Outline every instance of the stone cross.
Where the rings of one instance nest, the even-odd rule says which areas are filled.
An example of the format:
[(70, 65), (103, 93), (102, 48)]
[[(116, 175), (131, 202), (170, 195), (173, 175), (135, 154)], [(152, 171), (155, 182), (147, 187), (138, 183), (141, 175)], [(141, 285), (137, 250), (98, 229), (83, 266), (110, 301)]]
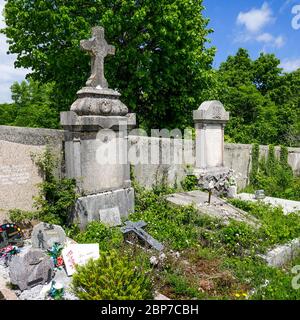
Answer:
[(115, 47), (111, 45), (108, 45), (104, 37), (104, 28), (100, 27), (93, 27), (92, 30), (92, 38), (88, 40), (80, 40), (80, 47), (88, 52), (92, 56), (91, 63), (91, 75), (86, 83), (86, 86), (98, 88), (108, 88), (108, 85), (104, 75), (104, 59), (108, 54), (113, 55), (115, 54)]
[(147, 223), (143, 221), (135, 222), (129, 221), (125, 221), (125, 226), (121, 228), (121, 231), (125, 234), (132, 232), (133, 232), (140, 238), (154, 248), (159, 251), (163, 250), (164, 248), (163, 244), (162, 244), (156, 240), (141, 228), (146, 227)]

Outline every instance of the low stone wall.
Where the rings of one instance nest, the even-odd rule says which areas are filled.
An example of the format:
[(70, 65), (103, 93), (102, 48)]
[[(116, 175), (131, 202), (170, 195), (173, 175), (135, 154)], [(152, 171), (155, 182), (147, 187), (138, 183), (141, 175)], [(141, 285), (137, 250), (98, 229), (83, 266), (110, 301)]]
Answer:
[[(176, 139), (170, 139), (129, 136), (129, 151), (133, 146), (141, 161), (144, 157), (150, 157), (151, 152), (151, 148), (154, 148), (155, 159), (159, 159), (159, 163), (149, 164), (140, 163), (132, 165), (134, 175), (137, 181), (142, 185), (149, 188), (156, 184), (161, 184), (164, 180), (171, 186), (176, 186), (191, 172), (195, 163), (193, 159), (195, 155), (195, 142), (191, 141), (183, 144), (182, 140)], [(252, 145), (240, 144), (225, 144), (224, 151), (224, 158), (225, 166), (234, 170), (239, 176), (237, 180), (239, 190), (245, 188), (249, 182), (249, 176), (251, 171), (252, 159)], [(296, 175), (300, 176), (300, 148), (288, 148), (288, 161)], [(260, 146), (260, 156), (267, 156), (268, 150), (268, 146)], [(180, 154), (186, 155), (181, 163), (176, 162)], [(275, 148), (277, 155), (279, 155), (280, 147)], [(168, 159), (168, 161), (163, 160)]]
[[(40, 154), (44, 151), (47, 144), (50, 145), (57, 155), (61, 156), (63, 148), (63, 142), (64, 132), (60, 130), (40, 129), (13, 127), (7, 126), (0, 126), (0, 224), (6, 217), (6, 213), (11, 209), (17, 208), (25, 210), (33, 210), (33, 199), (38, 193), (38, 189), (37, 185), (43, 181), (39, 171), (32, 158), (33, 155)], [(58, 170), (59, 175), (61, 171), (61, 166)]]

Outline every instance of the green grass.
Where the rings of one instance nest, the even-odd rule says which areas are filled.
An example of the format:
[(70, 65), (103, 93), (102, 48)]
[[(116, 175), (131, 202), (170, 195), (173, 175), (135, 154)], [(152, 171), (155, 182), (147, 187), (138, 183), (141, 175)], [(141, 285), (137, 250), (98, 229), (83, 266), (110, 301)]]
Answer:
[[(227, 225), (223, 225), (220, 221), (198, 213), (194, 207), (175, 207), (169, 204), (165, 199), (166, 194), (173, 193), (174, 189), (161, 188), (148, 191), (136, 186), (136, 204), (135, 213), (128, 218), (133, 221), (144, 220), (149, 225), (144, 229), (155, 238), (164, 243), (167, 257), (165, 261), (154, 267), (149, 275), (154, 283), (156, 290), (174, 299), (300, 299), (300, 290), (292, 289), (292, 280), (295, 275), (291, 272), (293, 265), (300, 263), (300, 257), (291, 262), (282, 268), (270, 268), (256, 255), (278, 244), (284, 243), (300, 236), (300, 217), (297, 213), (285, 216), (280, 208), (274, 208), (264, 204), (231, 200), (232, 204), (248, 212), (259, 220), (260, 228), (254, 228), (244, 223), (232, 221)], [(119, 228), (109, 228), (98, 222), (92, 222), (84, 233), (73, 230), (73, 236), (76, 241), (85, 243), (92, 242), (99, 242), (101, 250), (117, 249), (122, 256), (126, 246), (123, 242)], [(143, 252), (137, 248), (135, 255), (154, 255), (158, 257), (158, 253), (153, 250), (149, 252)], [(180, 252), (180, 258), (175, 258), (170, 254), (171, 250)]]

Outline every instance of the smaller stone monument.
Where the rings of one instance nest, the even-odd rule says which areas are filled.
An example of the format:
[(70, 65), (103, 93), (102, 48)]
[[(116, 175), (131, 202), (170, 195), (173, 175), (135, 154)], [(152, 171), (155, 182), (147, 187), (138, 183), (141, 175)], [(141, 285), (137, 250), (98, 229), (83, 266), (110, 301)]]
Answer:
[(207, 174), (211, 174), (228, 172), (228, 168), (224, 168), (224, 129), (226, 124), (229, 120), (229, 112), (226, 111), (222, 103), (218, 101), (204, 101), (201, 105), (198, 110), (193, 112), (193, 118), (195, 123), (196, 137), (196, 166), (194, 172), (194, 176), (200, 177)]
[(42, 223), (37, 224), (33, 229), (31, 239), (33, 248), (38, 248), (42, 250), (47, 250), (51, 248), (55, 243), (64, 244), (66, 240), (66, 236), (65, 232), (61, 226), (40, 222)]

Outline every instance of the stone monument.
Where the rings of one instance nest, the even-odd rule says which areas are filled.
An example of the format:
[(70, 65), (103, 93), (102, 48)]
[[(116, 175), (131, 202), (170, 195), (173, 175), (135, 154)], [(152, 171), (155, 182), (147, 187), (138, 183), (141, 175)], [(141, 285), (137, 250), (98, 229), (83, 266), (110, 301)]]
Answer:
[(218, 101), (206, 101), (201, 104), (198, 110), (193, 112), (193, 118), (195, 123), (196, 139), (196, 164), (194, 174), (198, 177), (211, 174), (219, 174), (227, 172), (229, 169), (224, 167), (224, 129), (226, 124), (229, 120), (229, 112), (226, 111), (222, 103)]
[(128, 112), (128, 108), (119, 100), (121, 94), (109, 88), (104, 75), (104, 59), (108, 54), (113, 55), (115, 51), (114, 47), (106, 43), (103, 27), (93, 27), (92, 32), (92, 38), (88, 40), (81, 40), (80, 47), (91, 55), (91, 74), (84, 87), (76, 93), (78, 97), (71, 107), (71, 111), (61, 113), (61, 124), (65, 130), (65, 153), (66, 173), (67, 177), (76, 179), (78, 189), (82, 196), (77, 200), (74, 217), (79, 221), (79, 225), (83, 229), (89, 221), (100, 220), (100, 209), (103, 216), (103, 210), (118, 207), (121, 216), (126, 216), (134, 210), (134, 191), (131, 186), (130, 175), (130, 168), (127, 159), (128, 144), (127, 137), (128, 131), (134, 127), (136, 122), (135, 115)]

